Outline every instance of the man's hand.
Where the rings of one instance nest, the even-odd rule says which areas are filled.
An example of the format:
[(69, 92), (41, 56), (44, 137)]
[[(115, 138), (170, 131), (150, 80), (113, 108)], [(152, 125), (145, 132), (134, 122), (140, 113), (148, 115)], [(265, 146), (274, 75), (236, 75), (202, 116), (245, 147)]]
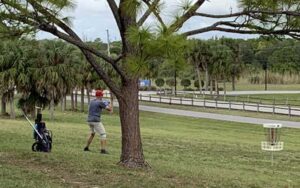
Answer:
[(112, 107), (113, 106), (109, 105), (106, 107), (106, 111), (107, 110), (111, 112), (112, 111)]

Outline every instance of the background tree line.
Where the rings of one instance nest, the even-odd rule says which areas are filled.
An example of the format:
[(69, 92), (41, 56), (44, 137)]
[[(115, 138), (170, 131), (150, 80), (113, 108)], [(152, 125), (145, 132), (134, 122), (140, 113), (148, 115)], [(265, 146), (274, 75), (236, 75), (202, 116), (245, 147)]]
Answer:
[[(236, 83), (239, 78), (246, 76), (250, 84), (273, 84), (300, 83), (299, 75), (300, 67), (300, 44), (298, 40), (290, 39), (276, 39), (268, 37), (262, 37), (260, 38), (244, 40), (240, 39), (217, 38), (206, 40), (198, 40), (196, 39), (190, 40), (190, 47), (186, 51), (186, 60), (183, 65), (179, 66), (180, 68), (175, 71), (170, 65), (164, 64), (159, 68), (155, 78), (156, 85), (161, 88), (166, 85), (173, 88), (175, 87), (175, 83), (181, 81), (180, 83), (185, 89), (189, 90), (192, 85), (192, 79), (195, 87), (198, 88), (200, 92), (205, 91), (214, 91), (218, 92), (219, 87), (226, 91), (226, 82), (232, 82), (231, 90), (236, 90)], [(288, 79), (294, 77), (294, 81)], [(174, 78), (176, 74), (179, 79)], [(218, 85), (223, 82), (222, 86)]]
[[(147, 72), (144, 78), (155, 80), (156, 86), (161, 89), (165, 85), (169, 86), (175, 93), (176, 83), (182, 85), (186, 91), (190, 89), (192, 85), (200, 91), (216, 91), (218, 94), (219, 88), (226, 90), (226, 82), (232, 82), (232, 90), (235, 90), (235, 85), (238, 79), (243, 75), (248, 75), (250, 83), (256, 84), (261, 83), (285, 83), (284, 77), (293, 75), (298, 76), (300, 68), (300, 44), (297, 40), (289, 39), (279, 40), (268, 38), (261, 38), (245, 40), (239, 39), (217, 38), (207, 40), (191, 39), (187, 43), (180, 41), (175, 42), (176, 45), (183, 45), (180, 50), (182, 54), (173, 53), (169, 55), (176, 58), (171, 60), (167, 57), (163, 58), (156, 58), (152, 61), (148, 63)], [(36, 105), (49, 108), (53, 118), (54, 106), (60, 104), (62, 111), (66, 110), (66, 96), (70, 94), (71, 106), (71, 110), (77, 110), (84, 111), (84, 95), (81, 95), (80, 107), (78, 104), (77, 97), (78, 92), (85, 93), (89, 101), (91, 89), (100, 88), (105, 88), (104, 83), (98, 78), (94, 69), (86, 61), (84, 57), (78, 49), (60, 40), (8, 40), (0, 42), (0, 74), (1, 114), (4, 115), (10, 114), (11, 118), (15, 118), (14, 99), (16, 90), (20, 95), (17, 105), (28, 113), (33, 113)], [(98, 50), (106, 52), (107, 48), (107, 44), (102, 42), (99, 38), (88, 43)], [(111, 44), (111, 56), (115, 56), (121, 52), (121, 42), (116, 41)], [(268, 75), (263, 81), (259, 76), (259, 74), (268, 70), (277, 74), (277, 77)], [(7, 113), (6, 104), (9, 103), (10, 111), (11, 112)], [(106, 66), (101, 60), (98, 60), (100, 65)], [(224, 85), (219, 86), (220, 82)], [(112, 73), (111, 77), (115, 77)]]

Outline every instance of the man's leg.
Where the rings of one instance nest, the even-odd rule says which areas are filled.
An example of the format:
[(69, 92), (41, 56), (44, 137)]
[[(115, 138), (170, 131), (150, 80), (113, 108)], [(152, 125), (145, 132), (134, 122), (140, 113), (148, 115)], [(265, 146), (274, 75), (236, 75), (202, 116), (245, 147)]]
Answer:
[(85, 148), (84, 147), (84, 151), (89, 151), (89, 147), (95, 135), (94, 126), (93, 124), (89, 122), (89, 126), (91, 131), (91, 133), (87, 141), (87, 144)]
[(106, 132), (104, 127), (102, 123), (100, 121), (98, 125), (99, 126), (95, 126), (95, 130), (100, 136), (100, 148), (101, 146), (100, 150), (102, 154), (108, 154), (107, 150), (106, 149), (107, 142), (106, 141)]
[(95, 133), (91, 133), (88, 139), (86, 147), (85, 146), (84, 151), (89, 151), (89, 147), (95, 135)]

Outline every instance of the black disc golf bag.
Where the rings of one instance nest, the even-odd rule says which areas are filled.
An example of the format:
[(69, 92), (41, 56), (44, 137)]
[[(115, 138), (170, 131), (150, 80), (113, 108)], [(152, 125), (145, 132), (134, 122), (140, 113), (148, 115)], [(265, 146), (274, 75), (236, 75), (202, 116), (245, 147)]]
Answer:
[[(35, 141), (32, 146), (32, 151), (39, 152), (50, 152), (52, 148), (52, 132), (49, 130), (47, 130), (45, 122), (41, 122), (39, 118), (37, 118), (35, 122), (35, 124), (36, 132), (34, 129), (34, 133), (33, 136), (35, 140)], [(39, 135), (37, 133), (38, 131)]]

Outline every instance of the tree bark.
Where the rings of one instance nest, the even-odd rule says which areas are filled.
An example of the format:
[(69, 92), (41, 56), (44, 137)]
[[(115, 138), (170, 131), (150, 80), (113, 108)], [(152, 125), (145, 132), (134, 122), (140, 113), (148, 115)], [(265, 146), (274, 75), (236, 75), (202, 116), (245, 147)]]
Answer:
[(227, 91), (226, 86), (226, 80), (224, 80), (223, 83), (223, 90), (225, 96)]
[(67, 106), (67, 96), (65, 94), (63, 98), (64, 103), (63, 106), (64, 106), (64, 110), (68, 109), (66, 108)]
[(14, 96), (14, 90), (12, 90), (10, 96), (9, 100), (10, 102), (10, 117), (11, 119), (15, 119), (16, 116), (15, 111)]
[(207, 67), (205, 70), (205, 91), (208, 91), (209, 81), (209, 75)]
[(210, 83), (210, 95), (214, 94), (213, 93), (213, 80), (211, 78)]
[(235, 76), (236, 75), (232, 74), (232, 90), (235, 91), (236, 90), (235, 85)]
[(81, 103), (80, 112), (84, 112), (84, 91), (85, 87), (83, 85), (81, 88)]
[(134, 79), (132, 80), (126, 81), (122, 88), (122, 94), (123, 92), (122, 98), (118, 98), (119, 106), (122, 136), (122, 151), (119, 164), (131, 168), (144, 167), (148, 166), (144, 159), (141, 138), (139, 122), (138, 85), (138, 79)]
[(90, 101), (90, 90), (91, 89), (87, 88), (86, 92), (88, 103), (89, 105)]
[(177, 96), (177, 71), (175, 70), (174, 78), (175, 82), (174, 90), (175, 92), (175, 96)]
[(219, 89), (218, 80), (216, 80), (215, 83), (215, 90), (218, 97), (219, 95)]
[(201, 80), (201, 76), (200, 71), (198, 67), (196, 67), (197, 77), (198, 77), (199, 89), (200, 94), (202, 94), (202, 89)]
[(113, 91), (109, 91), (110, 97), (110, 103), (112, 108), (111, 113), (113, 113), (113, 108), (114, 96), (112, 92)]
[(75, 92), (75, 98), (74, 105), (76, 112), (78, 108), (78, 91), (76, 87)]
[(7, 114), (6, 109), (6, 102), (5, 97), (6, 96), (2, 95), (1, 100), (1, 115), (6, 115)]
[(71, 110), (74, 111), (75, 110), (74, 99), (74, 94), (72, 89), (71, 94)]
[(63, 97), (60, 101), (61, 109), (62, 112), (64, 112), (64, 99)]

